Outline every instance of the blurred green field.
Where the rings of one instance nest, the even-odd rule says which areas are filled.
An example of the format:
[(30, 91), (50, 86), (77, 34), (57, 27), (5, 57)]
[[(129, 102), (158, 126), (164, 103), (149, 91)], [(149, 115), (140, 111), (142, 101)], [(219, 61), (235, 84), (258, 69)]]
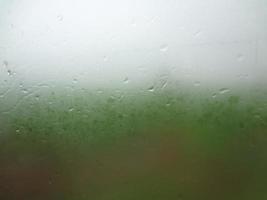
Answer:
[(103, 200), (135, 200), (139, 199), (150, 200), (167, 200), (178, 199), (201, 200), (217, 199), (226, 200), (267, 199), (266, 187), (267, 183), (267, 95), (260, 91), (256, 93), (244, 92), (229, 92), (212, 97), (211, 91), (183, 91), (177, 92), (172, 90), (147, 92), (129, 91), (97, 91), (77, 90), (70, 93), (63, 90), (56, 90), (28, 96), (13, 110), (3, 115), (5, 119), (5, 131), (1, 134), (0, 157), (0, 198), (5, 200), (14, 199), (41, 200), (45, 199), (84, 200), (90, 199)]

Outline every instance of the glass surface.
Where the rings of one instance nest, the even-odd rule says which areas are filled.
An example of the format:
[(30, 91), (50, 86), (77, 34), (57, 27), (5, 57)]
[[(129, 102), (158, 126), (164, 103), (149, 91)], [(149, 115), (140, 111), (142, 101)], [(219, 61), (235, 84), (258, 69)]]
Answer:
[(0, 0), (0, 199), (7, 200), (153, 200), (267, 200), (267, 2), (263, 0), (208, 0), (204, 1), (192, 0), (94, 0)]

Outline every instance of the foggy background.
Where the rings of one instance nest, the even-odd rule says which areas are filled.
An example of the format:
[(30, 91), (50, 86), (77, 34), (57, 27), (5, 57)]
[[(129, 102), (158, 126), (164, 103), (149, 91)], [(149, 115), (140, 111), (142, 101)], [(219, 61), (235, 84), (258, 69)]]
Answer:
[(216, 84), (222, 87), (240, 86), (246, 87), (259, 83), (265, 83), (267, 71), (266, 63), (267, 43), (267, 2), (263, 0), (208, 0), (204, 1), (192, 0), (117, 0), (109, 1), (99, 0), (95, 1), (75, 0), (0, 0), (0, 7), (0, 90), (2, 97), (8, 88), (24, 88), (56, 85), (69, 86), (74, 84), (88, 88), (94, 88), (98, 87), (111, 88), (123, 85), (127, 88), (142, 86), (148, 87), (161, 77), (167, 83), (183, 84), (208, 87)]

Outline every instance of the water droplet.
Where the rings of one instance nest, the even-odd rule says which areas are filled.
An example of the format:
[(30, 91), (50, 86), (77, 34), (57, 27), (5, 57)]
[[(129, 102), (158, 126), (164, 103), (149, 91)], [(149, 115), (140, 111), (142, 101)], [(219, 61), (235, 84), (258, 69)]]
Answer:
[(68, 108), (70, 109), (67, 111), (72, 112), (74, 111), (74, 108)]
[(155, 89), (154, 86), (152, 86), (148, 88), (149, 93), (150, 92), (154, 92)]
[(107, 62), (108, 58), (109, 57), (105, 56), (103, 58), (104, 62)]
[(150, 20), (149, 18), (149, 21), (151, 24), (155, 23), (155, 18), (153, 16)]
[(217, 97), (217, 93), (213, 93), (215, 94), (212, 94), (212, 98), (216, 98)]
[(184, 32), (185, 28), (184, 26), (180, 26), (179, 28), (182, 32), (183, 30)]
[(260, 119), (262, 117), (258, 114), (254, 115), (254, 118)]
[(35, 94), (35, 99), (38, 101), (40, 97), (41, 96), (37, 94), (36, 96)]
[(167, 88), (165, 87), (169, 84), (168, 83), (167, 81), (164, 81), (161, 88), (162, 89)]
[(76, 84), (78, 81), (75, 77), (72, 82), (74, 83), (72, 84)]
[(241, 62), (244, 60), (244, 55), (240, 54), (238, 54), (237, 59), (240, 63)]
[(195, 81), (194, 84), (195, 88), (196, 87), (200, 86), (200, 82), (199, 81)]
[(122, 81), (126, 84), (130, 83), (129, 82), (129, 78), (127, 77)]
[(97, 91), (98, 94), (102, 94), (103, 92), (103, 90), (99, 89)]
[(10, 68), (9, 69), (9, 65), (8, 61), (4, 60), (6, 61), (3, 61), (3, 67), (7, 70), (7, 74), (10, 76), (12, 76), (14, 73), (13, 74)]
[(161, 52), (165, 52), (168, 51), (168, 45), (165, 44), (160, 46), (160, 50)]
[(28, 92), (29, 91), (25, 88), (23, 88), (22, 91), (22, 93), (27, 94)]
[(139, 66), (138, 69), (138, 70), (142, 72), (146, 72), (147, 69), (143, 66)]
[(6, 67), (8, 67), (8, 63), (5, 59), (3, 62), (3, 66)]
[(16, 129), (16, 134), (20, 134), (20, 129)]
[(194, 37), (196, 38), (200, 36), (202, 32), (200, 31), (202, 30), (198, 30), (198, 31), (194, 33)]
[(131, 22), (131, 26), (136, 27), (136, 23), (135, 20), (132, 20)]
[(7, 72), (9, 76), (12, 76), (13, 74), (9, 68), (7, 71)]
[(219, 90), (220, 94), (222, 94), (226, 93), (230, 91), (228, 88), (222, 88)]
[(58, 15), (57, 17), (58, 21), (63, 21), (64, 17), (62, 15)]

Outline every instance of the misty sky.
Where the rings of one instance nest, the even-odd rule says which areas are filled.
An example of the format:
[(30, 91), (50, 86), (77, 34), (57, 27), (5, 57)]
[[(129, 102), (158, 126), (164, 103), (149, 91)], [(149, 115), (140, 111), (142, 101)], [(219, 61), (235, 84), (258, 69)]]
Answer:
[(126, 83), (129, 87), (139, 85), (149, 85), (161, 77), (171, 82), (209, 84), (213, 83), (243, 85), (263, 82), (267, 76), (267, 0), (207, 0), (203, 1), (195, 0), (114, 0), (110, 1), (98, 0), (0, 0), (0, 73), (0, 83), (2, 87), (21, 84), (29, 85), (48, 84), (61, 84), (66, 85), (75, 83), (90, 87), (111, 87)]

